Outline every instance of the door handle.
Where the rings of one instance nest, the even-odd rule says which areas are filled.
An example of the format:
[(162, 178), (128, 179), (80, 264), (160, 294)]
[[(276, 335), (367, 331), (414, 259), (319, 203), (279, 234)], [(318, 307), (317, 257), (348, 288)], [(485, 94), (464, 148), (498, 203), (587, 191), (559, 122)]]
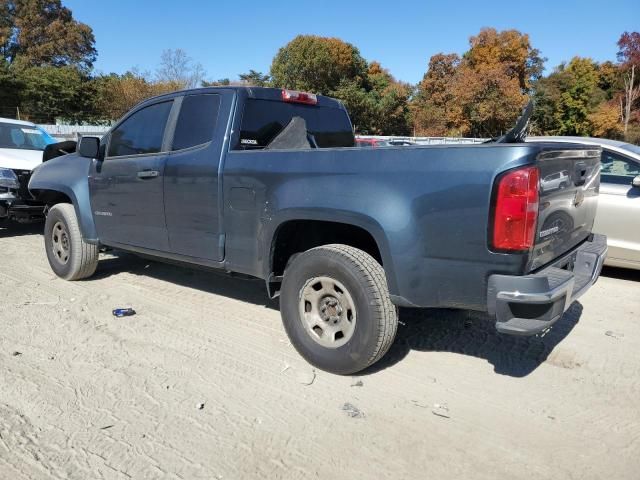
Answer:
[(138, 178), (145, 179), (155, 178), (159, 176), (159, 171), (151, 170), (145, 170), (137, 172), (137, 176)]

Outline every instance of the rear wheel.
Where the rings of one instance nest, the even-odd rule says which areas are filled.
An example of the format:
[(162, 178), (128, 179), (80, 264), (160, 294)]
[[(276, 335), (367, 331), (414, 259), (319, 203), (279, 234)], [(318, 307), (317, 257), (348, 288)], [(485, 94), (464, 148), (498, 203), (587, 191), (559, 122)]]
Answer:
[(45, 248), (50, 266), (57, 275), (66, 280), (77, 280), (89, 277), (95, 272), (98, 261), (98, 246), (87, 243), (83, 240), (73, 205), (69, 204), (57, 204), (49, 210), (45, 224)]
[(397, 328), (397, 310), (390, 300), (385, 274), (381, 265), (366, 252), (349, 246), (334, 244), (315, 248), (302, 253), (293, 260), (285, 272), (281, 293), (281, 312), (285, 329), (295, 348), (312, 365), (332, 373), (349, 374), (362, 370), (379, 360), (388, 350), (394, 340)]

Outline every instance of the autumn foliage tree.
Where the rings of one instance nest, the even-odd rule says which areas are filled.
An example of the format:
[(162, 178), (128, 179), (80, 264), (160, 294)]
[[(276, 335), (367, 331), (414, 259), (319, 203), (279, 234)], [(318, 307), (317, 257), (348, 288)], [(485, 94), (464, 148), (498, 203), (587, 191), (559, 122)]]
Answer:
[(102, 75), (95, 78), (92, 85), (94, 92), (92, 97), (93, 101), (94, 122), (107, 122), (118, 119), (133, 107), (147, 98), (182, 89), (181, 84), (171, 80), (161, 81), (134, 69), (121, 75), (113, 73), (108, 75)]
[(526, 34), (513, 29), (500, 31), (487, 27), (469, 38), (469, 49), (461, 54), (438, 53), (430, 58), (426, 72), (419, 85), (411, 85), (398, 80), (378, 62), (365, 60), (355, 45), (337, 38), (299, 34), (275, 53), (269, 73), (252, 70), (233, 78), (204, 82), (204, 68), (180, 49), (165, 50), (153, 75), (132, 70), (122, 74), (98, 74), (92, 70), (97, 54), (92, 28), (76, 20), (61, 0), (0, 0), (0, 116), (20, 115), (40, 123), (59, 121), (99, 123), (111, 123), (139, 102), (151, 96), (184, 88), (203, 86), (274, 86), (309, 91), (339, 98), (347, 108), (358, 134), (492, 137), (501, 134), (511, 127), (528, 99), (536, 100), (532, 129), (537, 134), (574, 135), (594, 135), (640, 142), (640, 32), (624, 32), (619, 39), (617, 61), (596, 62), (588, 58), (577, 57), (556, 67), (547, 76), (542, 76), (544, 59)]
[(532, 83), (541, 76), (543, 61), (538, 50), (532, 47), (528, 36), (515, 30), (498, 31), (491, 28), (481, 29), (479, 34), (470, 38), (470, 48), (461, 58), (454, 54), (439, 54), (432, 57), (427, 71), (420, 85), (412, 110), (416, 129), (420, 134), (437, 135), (459, 135), (488, 137), (498, 135), (510, 128), (527, 99)]
[(89, 72), (96, 57), (95, 42), (91, 27), (73, 19), (71, 11), (62, 5), (60, 0), (2, 0), (0, 4), (0, 104), (3, 108), (1, 112), (14, 111), (19, 104), (25, 116), (41, 122), (47, 122), (61, 116), (74, 120), (83, 116), (86, 105), (85, 87), (90, 80)]
[(0, 52), (4, 60), (10, 64), (17, 62), (23, 66), (60, 66), (73, 65), (86, 69), (90, 69), (97, 55), (94, 45), (95, 41), (92, 30), (89, 26), (74, 19), (70, 10), (62, 5), (60, 0), (3, 0), (0, 4)]
[(312, 35), (299, 35), (279, 50), (273, 60), (270, 73), (272, 86), (308, 91), (331, 96), (342, 100), (349, 111), (356, 130), (360, 133), (401, 135), (410, 133), (408, 103), (411, 87), (398, 81), (377, 62), (368, 63), (361, 55), (356, 47), (339, 39)]
[(455, 132), (458, 126), (454, 114), (456, 97), (452, 88), (456, 74), (460, 64), (460, 57), (456, 54), (444, 54), (440, 53), (431, 57), (427, 71), (422, 81), (418, 86), (418, 92), (411, 106), (412, 115), (415, 129), (422, 135), (433, 136), (443, 136)]

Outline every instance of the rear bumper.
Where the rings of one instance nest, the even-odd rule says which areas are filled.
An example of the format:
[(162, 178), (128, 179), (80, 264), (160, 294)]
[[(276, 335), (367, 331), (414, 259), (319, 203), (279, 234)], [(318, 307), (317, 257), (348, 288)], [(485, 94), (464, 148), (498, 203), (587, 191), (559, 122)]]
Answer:
[(606, 235), (594, 235), (577, 248), (536, 273), (524, 276), (490, 275), (488, 285), (488, 312), (496, 317), (496, 329), (501, 333), (517, 335), (532, 335), (542, 332), (558, 320), (571, 304), (590, 288), (598, 279), (607, 253)]

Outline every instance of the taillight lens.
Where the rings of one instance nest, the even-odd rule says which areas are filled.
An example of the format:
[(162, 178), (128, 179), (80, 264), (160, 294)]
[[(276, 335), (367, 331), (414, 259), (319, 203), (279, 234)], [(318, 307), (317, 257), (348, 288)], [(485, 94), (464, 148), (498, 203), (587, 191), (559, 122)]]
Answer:
[(493, 248), (499, 250), (520, 251), (530, 249), (534, 243), (539, 204), (539, 170), (535, 167), (528, 167), (511, 171), (502, 176), (498, 181), (495, 199), (493, 233)]
[(299, 103), (311, 105), (315, 105), (318, 103), (317, 96), (311, 93), (303, 92), (292, 90), (288, 90), (284, 89), (286, 90), (282, 90), (282, 100), (286, 102), (295, 103)]

